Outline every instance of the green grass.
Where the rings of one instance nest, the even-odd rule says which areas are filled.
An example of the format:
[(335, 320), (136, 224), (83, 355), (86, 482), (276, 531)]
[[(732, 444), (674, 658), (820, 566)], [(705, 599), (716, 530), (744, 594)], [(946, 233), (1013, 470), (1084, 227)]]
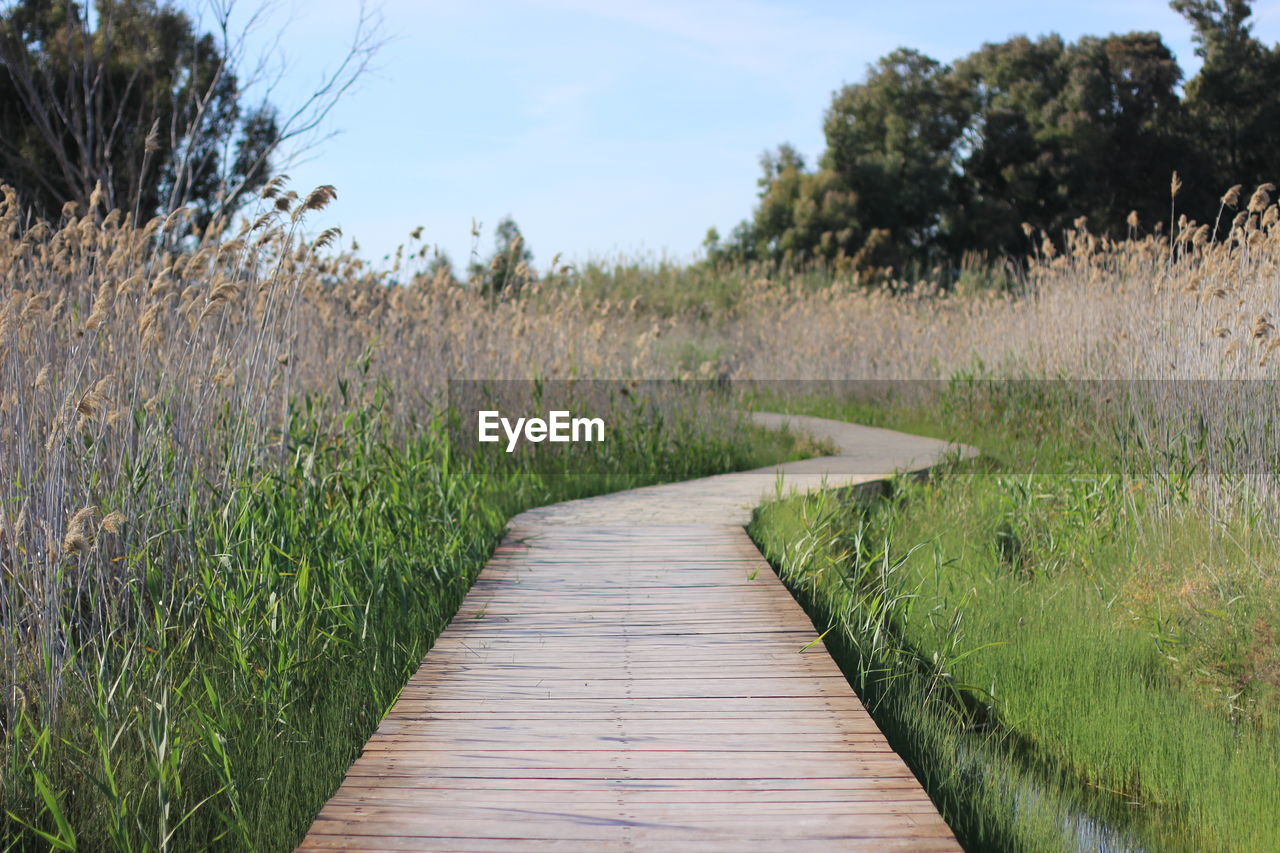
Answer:
[(819, 260), (801, 265), (770, 262), (740, 262), (729, 259), (705, 260), (684, 264), (661, 256), (596, 256), (574, 266), (554, 266), (546, 270), (542, 285), (551, 292), (572, 289), (588, 302), (627, 306), (639, 317), (680, 318), (702, 324), (696, 330), (699, 339), (750, 308), (751, 301), (762, 293), (787, 294), (798, 298), (811, 297), (830, 288), (900, 291), (918, 287), (963, 295), (1017, 293), (1023, 285), (1013, 267), (1003, 261), (993, 262), (978, 253), (967, 254), (960, 267), (950, 268), (912, 263), (901, 269), (856, 269)]
[[(78, 619), (105, 606), (114, 627), (108, 642), (85, 642), (56, 681), (64, 686), (54, 715), (46, 696), (25, 696), (25, 711), (5, 725), (4, 849), (122, 850), (292, 849), (456, 608), (500, 536), (510, 514), (535, 505), (623, 488), (769, 464), (803, 453), (794, 438), (727, 421), (716, 430), (681, 409), (636, 414), (603, 445), (581, 445), (558, 472), (522, 456), (469, 456), (453, 450), (443, 418), (425, 420), (405, 441), (394, 434), (379, 396), (366, 405), (339, 405), (337, 418), (317, 414), (333, 407), (305, 405), (295, 411), (275, 469), (255, 471), (213, 497), (193, 494), (187, 506), (154, 506), (153, 528), (166, 532), (118, 555), (123, 580), (104, 603), (60, 615), (73, 638)], [(190, 565), (170, 565), (164, 543), (171, 536), (192, 540), (198, 559)]]
[(679, 316), (704, 321), (713, 326), (731, 316), (760, 287), (797, 293), (813, 293), (839, 282), (850, 283), (863, 280), (853, 273), (841, 273), (823, 266), (803, 267), (782, 267), (772, 264), (747, 264), (703, 262), (685, 265), (665, 258), (619, 256), (615, 258), (594, 258), (574, 267), (548, 271), (546, 283), (551, 288), (575, 288), (588, 301), (628, 304), (639, 313), (666, 317)]
[(986, 453), (979, 462), (947, 465), (926, 483), (895, 481), (890, 497), (840, 500), (830, 494), (772, 504), (758, 513), (751, 531), (786, 583), (813, 615), (867, 703), (969, 849), (1068, 850), (1097, 845), (1097, 826), (1106, 826), (1114, 849), (1280, 850), (1279, 728), (1277, 722), (1276, 551), (1270, 527), (1259, 515), (1216, 507), (1170, 474), (1180, 462), (1130, 452), (1102, 413), (1065, 386), (959, 382), (921, 396), (863, 404), (810, 399), (793, 404), (797, 410), (939, 435), (972, 443)]

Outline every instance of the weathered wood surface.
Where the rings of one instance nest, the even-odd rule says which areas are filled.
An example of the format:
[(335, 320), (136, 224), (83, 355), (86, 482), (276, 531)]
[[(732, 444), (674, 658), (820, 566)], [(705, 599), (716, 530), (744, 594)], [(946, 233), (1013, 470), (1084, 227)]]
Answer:
[[(742, 530), (753, 508), (776, 489), (777, 469), (713, 477), (539, 508), (513, 520), (510, 533), (302, 843), (300, 851), (534, 851), (959, 850), (954, 838), (907, 767), (889, 746), (817, 638), (814, 628)], [(808, 489), (860, 483), (932, 464), (946, 448), (941, 442), (810, 418), (796, 418), (798, 428), (835, 442), (841, 455), (781, 466), (787, 488)]]

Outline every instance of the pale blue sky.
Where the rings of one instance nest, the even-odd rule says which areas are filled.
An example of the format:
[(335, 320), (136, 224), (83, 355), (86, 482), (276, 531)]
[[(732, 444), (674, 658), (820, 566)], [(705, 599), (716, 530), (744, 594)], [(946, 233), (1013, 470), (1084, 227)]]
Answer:
[[(331, 182), (340, 195), (329, 210), (311, 220), (314, 227), (342, 226), (346, 244), (355, 237), (364, 256), (377, 262), (422, 225), (424, 239), (443, 248), (461, 269), (472, 250), (471, 221), (484, 224), (479, 253), (491, 251), (493, 225), (506, 213), (516, 217), (540, 267), (559, 251), (568, 259), (641, 253), (692, 258), (709, 226), (726, 233), (753, 207), (760, 152), (788, 140), (812, 160), (822, 150), (821, 118), (833, 90), (860, 79), (867, 64), (901, 44), (950, 62), (982, 44), (1020, 33), (1077, 35), (1159, 30), (1189, 75), (1196, 66), (1188, 26), (1161, 0), (1058, 0), (964, 3), (923, 0), (783, 3), (770, 0), (628, 0), (619, 3), (578, 0), (386, 0), (380, 5), (390, 41), (378, 57), (376, 70), (331, 114), (329, 129), (340, 131), (289, 172), (298, 191)], [(315, 0), (284, 9), (289, 21), (281, 47), (294, 70), (274, 99), (287, 103), (339, 55), (357, 11), (352, 0)], [(1255, 2), (1255, 33), (1269, 44), (1280, 39), (1280, 0)]]

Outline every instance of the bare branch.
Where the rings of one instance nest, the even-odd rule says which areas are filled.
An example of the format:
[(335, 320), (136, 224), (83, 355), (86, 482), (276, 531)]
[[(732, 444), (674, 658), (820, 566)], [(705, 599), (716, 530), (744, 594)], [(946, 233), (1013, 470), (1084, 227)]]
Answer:
[[(190, 0), (177, 6), (162, 1), (149, 12), (128, 12), (111, 3), (96, 4), (85, 14), (74, 0), (63, 0), (59, 33), (46, 44), (26, 44), (27, 36), (0, 23), (0, 67), (7, 75), (27, 120), (27, 139), (36, 139), (57, 169), (17, 162), (23, 154), (18, 145), (0, 146), (0, 161), (44, 196), (47, 210), (59, 196), (85, 203), (100, 181), (112, 206), (125, 206), (126, 196), (137, 217), (143, 205), (169, 211), (195, 202), (202, 216), (218, 217), (234, 212), (245, 193), (265, 179), (268, 169), (290, 162), (328, 137), (319, 130), (334, 108), (366, 72), (384, 43), (381, 16), (362, 2), (347, 51), (304, 100), (278, 112), (269, 100), (288, 70), (286, 62), (273, 69), (275, 49), (250, 59), (250, 47), (267, 24), (273, 2), (262, 3), (241, 17), (238, 0)], [(184, 44), (155, 46), (156, 30), (147, 31), (148, 15), (180, 16)], [(249, 112), (251, 93), (264, 91), (261, 107)], [(131, 66), (115, 61), (122, 50), (138, 57)], [(267, 42), (279, 46), (283, 26)], [(165, 63), (169, 56), (177, 57), (178, 67)], [(148, 186), (148, 171), (157, 175)]]

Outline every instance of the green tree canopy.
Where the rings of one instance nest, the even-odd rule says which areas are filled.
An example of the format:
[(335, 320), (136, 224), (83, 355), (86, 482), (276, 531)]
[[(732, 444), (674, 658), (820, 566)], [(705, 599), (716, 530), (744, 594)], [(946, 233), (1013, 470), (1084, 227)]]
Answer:
[(1250, 32), (1250, 5), (1242, 0), (1175, 0), (1170, 4), (1192, 24), (1203, 68), (1180, 92), (1183, 71), (1155, 31), (1083, 38), (1069, 43), (1056, 35), (988, 43), (949, 66), (911, 49), (900, 48), (871, 65), (862, 81), (837, 90), (824, 117), (826, 150), (812, 171), (789, 145), (765, 155), (757, 209), (726, 241), (709, 243), (709, 254), (786, 262), (844, 258), (865, 265), (956, 262), (965, 251), (1020, 254), (1028, 248), (1024, 222), (1056, 239), (1082, 215), (1095, 233), (1125, 234), (1131, 210), (1147, 228), (1168, 217), (1170, 175), (1178, 170), (1186, 187), (1178, 203), (1193, 216), (1210, 220), (1219, 193), (1234, 184), (1254, 185), (1280, 179), (1280, 49), (1263, 46)]
[(68, 200), (85, 206), (99, 185), (107, 205), (147, 215), (184, 204), (192, 205), (203, 219), (234, 208), (241, 197), (264, 182), (279, 133), (275, 112), (269, 105), (245, 105), (226, 47), (212, 34), (198, 32), (188, 14), (154, 0), (96, 0), (92, 14), (78, 3), (61, 0), (19, 0), (8, 5), (0, 22), (0, 178), (16, 187), (24, 201), (43, 216), (53, 217)]
[(1192, 24), (1196, 53), (1204, 60), (1200, 72), (1186, 86), (1185, 105), (1191, 120), (1190, 140), (1209, 167), (1211, 176), (1222, 187), (1238, 183), (1252, 185), (1275, 180), (1280, 172), (1280, 50), (1264, 45), (1252, 35), (1250, 3), (1240, 0), (1172, 0), (1171, 6)]
[(913, 50), (899, 49), (872, 65), (864, 82), (847, 86), (836, 93), (824, 121), (827, 149), (821, 165), (854, 193), (853, 210), (864, 230), (886, 230), (902, 254), (928, 255), (945, 245), (944, 218), (957, 201), (960, 144), (971, 109), (969, 93), (960, 86), (950, 68)]
[(951, 213), (951, 248), (1014, 251), (1023, 244), (1022, 222), (1057, 235), (1079, 216), (1086, 216), (1094, 229), (1120, 232), (1130, 210), (1138, 208), (1147, 222), (1167, 210), (1167, 188), (1172, 170), (1187, 169), (1177, 135), (1180, 111), (1176, 90), (1182, 72), (1157, 33), (1134, 33), (1103, 38), (1086, 37), (1071, 45), (1055, 35), (1033, 40), (1022, 37), (984, 47), (957, 63), (954, 73), (974, 99), (966, 130), (967, 155), (962, 164), (962, 206)]
[(752, 220), (738, 227), (723, 248), (715, 234), (707, 245), (712, 252), (729, 253), (742, 260), (777, 258), (797, 262), (818, 258), (829, 261), (863, 263), (867, 236), (858, 227), (857, 199), (837, 174), (829, 170), (807, 171), (802, 157), (792, 146), (785, 144), (761, 157), (760, 200)]

